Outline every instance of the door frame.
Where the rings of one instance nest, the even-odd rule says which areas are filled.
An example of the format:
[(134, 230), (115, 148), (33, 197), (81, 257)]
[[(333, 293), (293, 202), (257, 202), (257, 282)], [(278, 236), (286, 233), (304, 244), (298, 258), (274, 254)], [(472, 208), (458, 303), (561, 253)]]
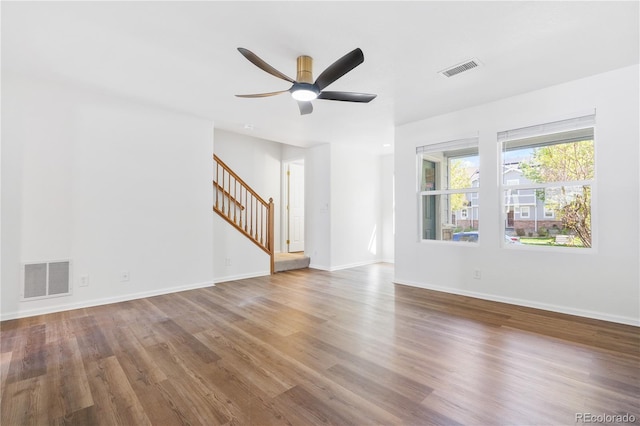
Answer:
[[(291, 164), (302, 165), (304, 171), (304, 157), (281, 162), (282, 164), (282, 195), (281, 234), (281, 253), (289, 253), (290, 213), (288, 206), (290, 198), (290, 177), (289, 172)], [(304, 251), (304, 242), (303, 244), (302, 251)], [(302, 189), (304, 192), (304, 185)], [(303, 218), (305, 214), (303, 211)]]

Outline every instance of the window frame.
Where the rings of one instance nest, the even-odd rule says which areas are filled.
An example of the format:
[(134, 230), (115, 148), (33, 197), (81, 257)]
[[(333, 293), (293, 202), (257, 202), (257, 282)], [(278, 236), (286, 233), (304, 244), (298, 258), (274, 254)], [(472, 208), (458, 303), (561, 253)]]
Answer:
[(543, 217), (546, 219), (555, 219), (555, 211), (552, 209), (548, 208), (548, 204), (544, 204), (543, 211)]
[[(531, 127), (498, 133), (499, 167), (501, 171), (499, 183), (501, 232), (506, 233), (507, 213), (506, 195), (507, 191), (519, 192), (523, 190), (545, 190), (551, 188), (574, 187), (588, 187), (590, 192), (590, 219), (591, 247), (557, 246), (540, 246), (524, 244), (508, 244), (502, 243), (502, 248), (580, 253), (592, 253), (597, 252), (597, 152), (597, 132), (594, 110), (593, 114)], [(527, 144), (518, 145), (518, 148), (531, 148), (566, 143), (577, 142), (581, 140), (591, 140), (593, 145), (593, 178), (588, 179), (548, 182), (541, 183), (536, 182), (514, 185), (509, 185), (504, 178), (505, 165), (510, 163), (505, 162), (505, 144), (515, 141), (532, 140), (537, 138), (551, 140), (557, 143)], [(542, 218), (537, 220), (558, 220), (554, 209), (549, 209), (546, 202), (543, 206)], [(561, 135), (570, 133), (576, 130), (578, 134), (582, 131), (590, 134), (590, 138), (563, 139)], [(523, 135), (519, 137), (504, 137), (511, 132)], [(540, 130), (545, 128), (554, 130), (545, 132)], [(537, 135), (533, 129), (537, 129), (542, 132)], [(551, 212), (551, 216), (547, 216), (547, 212)]]
[[(471, 208), (479, 212), (479, 181), (476, 187), (473, 182), (466, 188), (449, 189), (450, 183), (451, 159), (476, 156), (478, 160), (477, 172), (480, 173), (480, 163), (479, 137), (460, 139), (416, 147), (417, 182), (418, 242), (458, 243), (460, 242), (444, 238), (445, 230), (453, 231), (449, 227), (452, 217), (456, 212)], [(424, 198), (430, 196), (434, 197), (435, 213), (435, 234), (441, 238), (425, 238), (424, 214), (425, 204)], [(435, 174), (434, 189), (428, 189), (424, 188), (423, 161), (427, 160), (434, 163)], [(450, 196), (463, 193), (470, 205), (458, 210), (452, 210)], [(461, 220), (474, 220), (478, 222), (478, 232), (480, 227), (478, 217), (474, 218), (472, 213), (467, 211), (467, 219)], [(447, 202), (447, 207), (442, 209), (441, 202)], [(448, 189), (442, 189), (444, 183)], [(442, 167), (447, 167), (443, 172)], [(471, 246), (477, 246), (477, 242)]]

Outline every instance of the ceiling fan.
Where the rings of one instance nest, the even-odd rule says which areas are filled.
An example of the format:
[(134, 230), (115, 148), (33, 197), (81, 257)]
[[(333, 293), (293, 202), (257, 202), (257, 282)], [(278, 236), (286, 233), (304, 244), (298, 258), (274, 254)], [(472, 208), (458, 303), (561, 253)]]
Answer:
[(352, 102), (368, 103), (378, 95), (354, 92), (334, 91), (324, 91), (325, 88), (363, 62), (364, 58), (362, 50), (357, 48), (340, 58), (322, 72), (313, 83), (312, 70), (312, 57), (302, 55), (297, 58), (297, 75), (295, 80), (278, 71), (252, 52), (244, 48), (238, 48), (239, 52), (252, 63), (264, 71), (276, 77), (280, 78), (293, 84), (288, 90), (256, 94), (236, 95), (237, 97), (250, 98), (268, 97), (290, 92), (292, 97), (297, 101), (301, 115), (310, 114), (313, 110), (311, 100), (318, 99)]

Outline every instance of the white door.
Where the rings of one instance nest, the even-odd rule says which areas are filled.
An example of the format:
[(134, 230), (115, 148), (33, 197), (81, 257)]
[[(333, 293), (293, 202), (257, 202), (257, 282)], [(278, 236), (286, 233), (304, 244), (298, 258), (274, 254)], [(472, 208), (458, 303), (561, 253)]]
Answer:
[(304, 164), (300, 162), (288, 164), (288, 207), (287, 211), (288, 229), (288, 252), (297, 252), (304, 251)]

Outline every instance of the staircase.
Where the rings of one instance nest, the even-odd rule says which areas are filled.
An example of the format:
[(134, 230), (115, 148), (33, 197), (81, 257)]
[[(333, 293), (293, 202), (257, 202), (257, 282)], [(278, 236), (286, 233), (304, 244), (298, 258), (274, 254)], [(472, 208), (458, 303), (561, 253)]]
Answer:
[(280, 272), (298, 269), (308, 268), (310, 263), (310, 258), (306, 256), (301, 252), (297, 253), (275, 253), (275, 272)]
[(272, 197), (268, 202), (263, 199), (221, 160), (215, 153), (213, 157), (215, 165), (215, 177), (213, 184), (215, 191), (215, 202), (213, 210), (237, 230), (248, 238), (261, 249), (270, 256), (270, 274), (296, 269), (308, 268), (311, 260), (302, 253), (274, 253), (274, 205)]
[(215, 191), (215, 203), (212, 209), (237, 230), (248, 238), (270, 257), (270, 273), (275, 274), (274, 241), (274, 206), (272, 197), (268, 202), (263, 199), (219, 158), (214, 153), (215, 177), (213, 184)]

